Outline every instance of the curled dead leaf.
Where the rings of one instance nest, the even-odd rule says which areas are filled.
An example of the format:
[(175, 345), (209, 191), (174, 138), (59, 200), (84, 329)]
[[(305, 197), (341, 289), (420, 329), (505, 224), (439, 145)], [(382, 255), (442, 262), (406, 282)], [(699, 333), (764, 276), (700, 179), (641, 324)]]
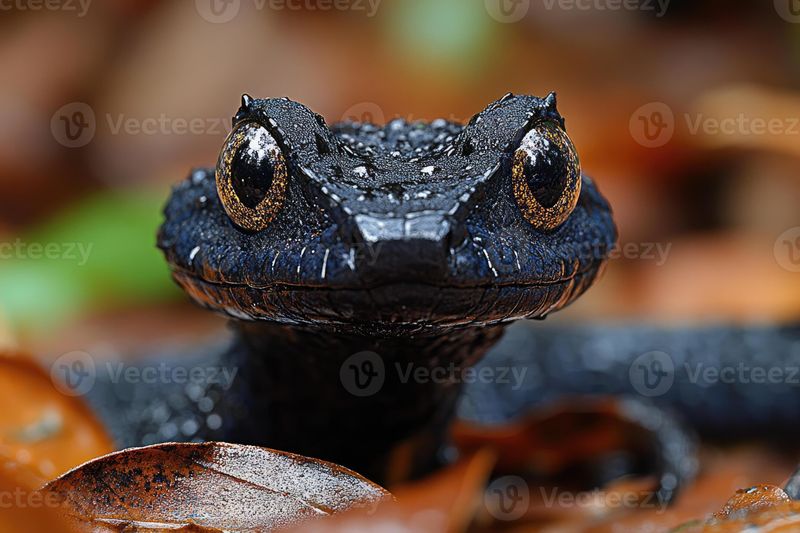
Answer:
[(386, 490), (351, 471), (333, 464), (292, 454), (257, 447), (222, 443), (171, 444), (125, 450), (96, 459), (47, 484), (41, 491), (58, 495), (68, 516), (79, 530), (96, 532), (117, 531), (268, 531), (357, 507), (369, 507), (391, 497)]
[(113, 450), (111, 439), (86, 405), (77, 398), (61, 394), (46, 372), (30, 358), (21, 356), (9, 356), (0, 354), (0, 405), (14, 407), (5, 410), (0, 421), (0, 454), (36, 472), (41, 478), (41, 484), (95, 457), (106, 454)]
[(712, 518), (705, 522), (697, 521), (675, 529), (674, 532), (689, 533), (731, 533), (743, 531), (754, 533), (764, 532), (777, 533), (788, 533), (800, 530), (800, 502), (790, 500), (789, 496), (779, 487), (767, 484), (763, 484), (739, 490), (729, 499), (721, 510), (714, 514)]
[(380, 532), (403, 533), (456, 533), (470, 530), (477, 516), (481, 514), (484, 503), (484, 490), (496, 459), (493, 453), (487, 450), (479, 450), (440, 470), (425, 479), (398, 487), (394, 492), (397, 500), (387, 501), (374, 510), (354, 509), (330, 519), (319, 520), (289, 529), (286, 533), (365, 533)]
[(57, 495), (49, 495), (43, 494), (37, 490), (41, 483), (38, 473), (33, 470), (6, 457), (0, 451), (0, 533), (23, 533), (45, 531), (49, 533), (64, 533), (69, 531), (67, 523), (60, 515), (59, 511), (60, 501)]

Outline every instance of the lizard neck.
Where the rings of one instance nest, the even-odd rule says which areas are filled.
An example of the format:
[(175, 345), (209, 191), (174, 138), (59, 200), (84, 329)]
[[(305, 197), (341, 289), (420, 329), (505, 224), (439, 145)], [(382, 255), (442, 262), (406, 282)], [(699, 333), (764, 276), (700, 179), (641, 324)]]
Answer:
[(252, 434), (244, 436), (250, 441), (336, 462), (380, 482), (389, 483), (418, 476), (437, 466), (446, 443), (446, 434), (460, 394), (463, 371), (475, 364), (502, 335), (503, 326), (454, 330), (440, 335), (415, 337), (373, 337), (335, 334), (261, 323), (234, 323), (239, 333), (243, 378), (251, 392), (255, 412), (250, 413)]

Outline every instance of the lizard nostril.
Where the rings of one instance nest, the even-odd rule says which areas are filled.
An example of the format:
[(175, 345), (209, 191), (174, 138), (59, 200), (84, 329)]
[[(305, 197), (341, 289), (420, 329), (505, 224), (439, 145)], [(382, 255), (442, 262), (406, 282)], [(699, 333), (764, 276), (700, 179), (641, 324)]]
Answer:
[(450, 217), (443, 213), (424, 212), (407, 214), (403, 217), (360, 214), (353, 217), (355, 242), (368, 247), (372, 253), (361, 258), (361, 276), (367, 283), (378, 284), (395, 282), (438, 281), (444, 280), (448, 276), (450, 249), (454, 242), (461, 240), (462, 232), (452, 232), (455, 224)]

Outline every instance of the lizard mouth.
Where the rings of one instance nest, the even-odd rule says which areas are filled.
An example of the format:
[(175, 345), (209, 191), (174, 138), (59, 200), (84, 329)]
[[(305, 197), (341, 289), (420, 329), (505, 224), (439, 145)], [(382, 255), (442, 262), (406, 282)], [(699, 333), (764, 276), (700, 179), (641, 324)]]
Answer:
[(591, 285), (602, 269), (604, 260), (562, 279), (525, 283), (508, 283), (445, 285), (411, 281), (400, 281), (357, 287), (310, 286), (279, 283), (263, 286), (203, 280), (188, 272), (173, 270), (173, 278), (200, 305), (238, 320), (256, 322), (260, 321), (334, 331), (393, 335), (402, 334), (431, 334), (452, 328), (484, 326), (526, 318), (542, 317), (569, 304)]

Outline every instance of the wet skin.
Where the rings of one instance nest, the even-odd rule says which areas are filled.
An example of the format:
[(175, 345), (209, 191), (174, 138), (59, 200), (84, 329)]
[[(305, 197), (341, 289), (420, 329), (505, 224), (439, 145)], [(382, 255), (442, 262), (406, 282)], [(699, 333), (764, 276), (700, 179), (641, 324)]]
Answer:
[[(609, 206), (590, 179), (579, 174), (557, 143), (547, 141), (554, 128), (564, 132), (553, 94), (545, 99), (512, 95), (494, 103), (464, 126), (443, 121), (410, 124), (397, 120), (385, 126), (345, 123), (328, 127), (322, 118), (302, 105), (286, 99), (254, 100), (246, 97), (234, 121), (234, 129), (251, 128), (258, 144), (265, 129), (285, 159), (285, 182), (268, 223), (247, 229), (248, 220), (233, 221), (221, 200), (214, 169), (199, 169), (174, 189), (158, 241), (178, 282), (198, 303), (240, 320), (264, 321), (323, 330), (379, 335), (438, 334), (457, 328), (488, 325), (543, 316), (571, 302), (593, 283), (617, 237)], [(276, 188), (277, 179), (262, 178), (273, 170), (268, 159), (245, 155), (229, 166), (241, 181), (260, 182), (249, 189), (241, 182), (228, 204), (257, 202), (264, 188)], [(542, 219), (548, 216), (546, 205), (575, 193), (576, 204), (555, 227), (543, 227), (546, 220), (532, 220), (529, 205), (538, 202)], [(513, 177), (515, 156), (528, 133), (537, 143), (525, 165), (519, 185), (531, 192), (516, 191)], [(577, 172), (578, 190), (565, 191), (566, 173)], [(255, 210), (246, 208), (242, 216), (259, 217)]]
[[(462, 125), (441, 120), (411, 124), (398, 119), (384, 126), (346, 122), (331, 126), (303, 105), (286, 99), (255, 100), (245, 95), (215, 169), (198, 169), (173, 189), (158, 240), (178, 284), (199, 304), (233, 318), (247, 369), (251, 425), (234, 438), (338, 461), (380, 481), (425, 472), (440, 448), (460, 390), (460, 385), (404, 382), (387, 370), (382, 390), (369, 395), (354, 394), (342, 383), (353, 353), (375, 352), (387, 369), (408, 363), (430, 370), (453, 363), (462, 368), (474, 364), (499, 338), (506, 323), (525, 318), (541, 318), (573, 301), (594, 283), (618, 237), (609, 207), (591, 180), (581, 174), (578, 158), (552, 94), (546, 98), (507, 95)], [(405, 469), (393, 466), (402, 454)]]

